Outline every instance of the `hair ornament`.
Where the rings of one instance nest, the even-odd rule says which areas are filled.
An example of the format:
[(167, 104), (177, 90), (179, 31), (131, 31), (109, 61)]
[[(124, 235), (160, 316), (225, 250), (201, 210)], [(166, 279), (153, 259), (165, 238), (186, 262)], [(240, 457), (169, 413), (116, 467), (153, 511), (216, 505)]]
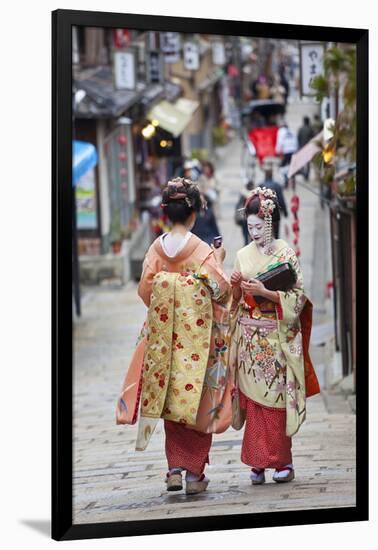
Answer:
[(272, 233), (272, 216), (274, 211), (276, 207), (277, 196), (275, 192), (271, 189), (264, 187), (258, 187), (253, 189), (246, 200), (244, 208), (244, 211), (252, 200), (257, 197), (259, 198), (260, 207), (259, 208), (258, 216), (264, 219), (265, 223), (264, 234), (264, 246), (270, 245), (273, 236)]

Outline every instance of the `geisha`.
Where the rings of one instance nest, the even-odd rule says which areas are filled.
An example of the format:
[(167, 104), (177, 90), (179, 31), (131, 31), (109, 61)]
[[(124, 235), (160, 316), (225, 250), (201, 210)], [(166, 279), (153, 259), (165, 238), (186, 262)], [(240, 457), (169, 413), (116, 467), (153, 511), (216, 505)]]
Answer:
[[(272, 238), (272, 226), (279, 221), (279, 209), (276, 194), (272, 190), (259, 187), (254, 189), (246, 201), (244, 211), (252, 242), (238, 251), (231, 279), (233, 294), (230, 363), (233, 368), (238, 401), (245, 424), (241, 455), (242, 462), (250, 466), (252, 485), (265, 483), (265, 469), (274, 469), (273, 478), (274, 482), (289, 482), (295, 478), (291, 448), (293, 435), (297, 433), (306, 416), (306, 397), (319, 392), (318, 382), (309, 357), (308, 350), (312, 319), (312, 306), (304, 291), (302, 272), (296, 255), (284, 240)], [(290, 289), (276, 291), (269, 290), (256, 278), (281, 264), (289, 264), (293, 271), (294, 283)]]
[(196, 185), (189, 180), (177, 178), (168, 183), (163, 192), (162, 209), (172, 223), (172, 229), (154, 241), (146, 255), (138, 293), (148, 309), (147, 320), (127, 373), (117, 405), (117, 424), (135, 424), (140, 409), (136, 450), (145, 449), (159, 419), (164, 418), (165, 448), (168, 465), (166, 485), (168, 491), (183, 490), (182, 472), (186, 472), (186, 493), (193, 494), (206, 490), (209, 481), (204, 472), (212, 441), (212, 434), (224, 431), (231, 424), (231, 381), (228, 374), (229, 326), (229, 303), (231, 296), (231, 287), (222, 267), (225, 252), (223, 248), (214, 249), (190, 232), (198, 212), (205, 206)]

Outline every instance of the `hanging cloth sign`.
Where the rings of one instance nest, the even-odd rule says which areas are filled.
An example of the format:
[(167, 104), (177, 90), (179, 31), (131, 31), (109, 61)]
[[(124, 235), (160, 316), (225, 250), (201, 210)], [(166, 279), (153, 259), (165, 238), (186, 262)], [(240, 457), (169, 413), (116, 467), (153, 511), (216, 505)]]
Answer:
[(200, 58), (199, 45), (195, 42), (189, 41), (184, 43), (184, 63), (185, 69), (195, 71), (199, 69), (200, 65)]

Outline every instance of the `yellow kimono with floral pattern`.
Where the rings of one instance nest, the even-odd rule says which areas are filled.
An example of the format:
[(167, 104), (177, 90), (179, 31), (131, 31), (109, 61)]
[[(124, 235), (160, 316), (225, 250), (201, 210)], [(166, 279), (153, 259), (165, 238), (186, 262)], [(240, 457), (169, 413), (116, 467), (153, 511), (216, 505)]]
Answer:
[(265, 272), (274, 264), (289, 262), (296, 272), (297, 280), (293, 289), (286, 292), (278, 291), (280, 300), (279, 305), (265, 301), (253, 309), (246, 305), (243, 298), (232, 307), (232, 327), (230, 357), (230, 363), (237, 373), (238, 384), (242, 392), (250, 399), (258, 404), (272, 408), (286, 408), (286, 435), (291, 436), (295, 434), (305, 419), (306, 413), (306, 395), (304, 358), (302, 340), (301, 313), (308, 299), (305, 294), (302, 273), (295, 252), (282, 240), (275, 240), (274, 245), (274, 254), (265, 255), (254, 242), (238, 251), (234, 269), (241, 272), (243, 279), (247, 280)]
[(138, 428), (137, 450), (145, 450), (158, 417), (183, 423), (189, 428), (208, 433), (219, 433), (228, 428), (231, 422), (231, 395), (232, 381), (228, 375), (229, 325), (229, 304), (231, 296), (231, 289), (228, 279), (216, 261), (212, 249), (195, 235), (191, 235), (185, 247), (173, 258), (166, 255), (158, 238), (151, 246), (146, 256), (138, 292), (149, 309), (147, 321), (124, 381), (122, 392), (117, 403), (117, 424), (136, 423), (138, 404), (140, 399), (141, 415)]

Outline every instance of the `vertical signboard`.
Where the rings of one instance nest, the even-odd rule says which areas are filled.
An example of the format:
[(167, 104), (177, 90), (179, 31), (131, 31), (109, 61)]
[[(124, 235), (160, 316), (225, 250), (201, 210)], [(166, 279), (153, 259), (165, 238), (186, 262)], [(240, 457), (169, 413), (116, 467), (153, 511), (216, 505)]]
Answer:
[(300, 70), (301, 92), (302, 96), (315, 96), (315, 90), (311, 87), (311, 83), (314, 77), (323, 74), (323, 61), (325, 46), (321, 43), (300, 43)]
[(115, 88), (119, 90), (135, 90), (136, 86), (136, 74), (135, 51), (130, 49), (125, 50), (117, 50), (113, 52), (113, 68)]
[(164, 58), (166, 63), (173, 64), (178, 62), (180, 58), (180, 46), (181, 48), (180, 34), (175, 32), (163, 32), (160, 36), (161, 49), (164, 53)]
[(185, 69), (195, 71), (199, 69), (200, 65), (200, 56), (199, 47), (198, 43), (192, 41), (188, 41), (184, 43), (183, 51), (184, 59), (184, 63)]
[(219, 40), (212, 43), (212, 54), (213, 64), (221, 66), (225, 65), (226, 61), (226, 55), (225, 48), (223, 42)]
[(161, 83), (164, 79), (164, 67), (163, 63), (164, 63), (162, 54), (158, 51), (148, 51), (146, 56), (147, 74), (147, 81), (150, 83)]
[(75, 191), (76, 195), (77, 225), (77, 229), (82, 230), (97, 229), (98, 222), (97, 221), (97, 214), (95, 176), (95, 169), (93, 168), (85, 173), (77, 182)]

